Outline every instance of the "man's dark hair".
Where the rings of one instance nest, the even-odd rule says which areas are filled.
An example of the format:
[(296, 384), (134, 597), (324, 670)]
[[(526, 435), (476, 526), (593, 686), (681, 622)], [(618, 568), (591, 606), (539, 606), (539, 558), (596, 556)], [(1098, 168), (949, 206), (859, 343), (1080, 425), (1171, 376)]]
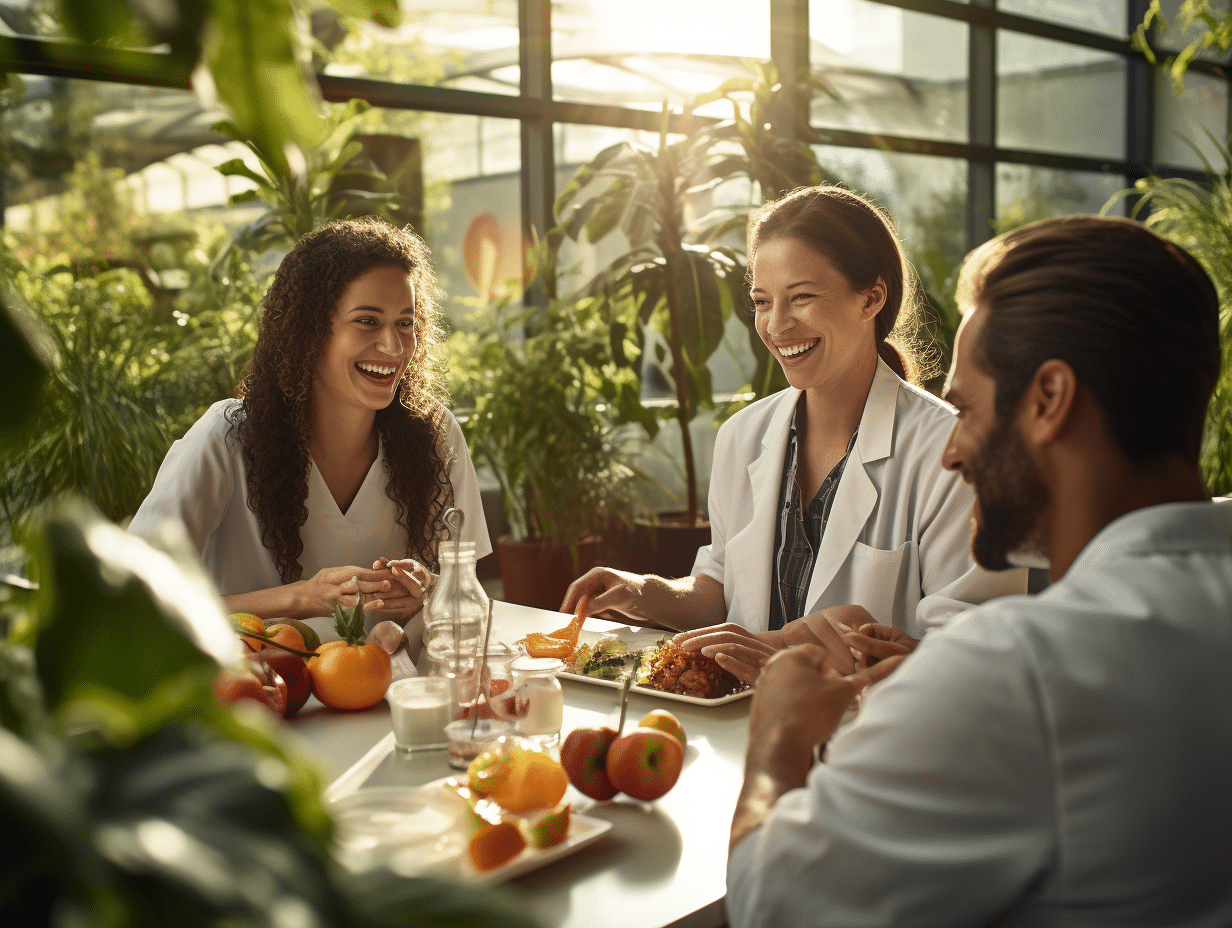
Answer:
[(1105, 412), (1116, 440), (1131, 462), (1140, 463), (1177, 453), (1194, 462), (1199, 456), (1206, 410), (1220, 372), (1219, 313), (1217, 293), (1205, 271), (1187, 252), (1138, 223), (1125, 219), (1084, 216), (1039, 221), (1000, 236), (974, 250), (964, 264), (957, 287), (960, 307), (983, 307), (987, 316), (975, 357), (996, 382), (996, 408), (999, 419), (1012, 415), (1040, 365), (1051, 358), (1068, 363)]

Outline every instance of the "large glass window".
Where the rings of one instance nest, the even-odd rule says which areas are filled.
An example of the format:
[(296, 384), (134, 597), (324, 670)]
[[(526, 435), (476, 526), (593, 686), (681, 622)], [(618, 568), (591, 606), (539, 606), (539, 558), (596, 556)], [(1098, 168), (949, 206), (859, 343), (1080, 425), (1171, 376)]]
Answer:
[[(1070, 215), (1099, 214), (1117, 193), (1126, 189), (1126, 181), (1122, 175), (1060, 170), (1023, 165), (1001, 164), (997, 167), (995, 232), (1000, 233), (1040, 219)], [(1107, 215), (1125, 216), (1126, 199), (1120, 198), (1108, 206)]]
[(1125, 155), (1126, 95), (1125, 58), (1114, 54), (999, 29), (997, 36), (997, 145), (1009, 148), (1054, 151), (1069, 154), (1121, 159)]
[(519, 42), (516, 0), (452, 0), (447, 5), (419, 0), (401, 0), (403, 23), (395, 29), (384, 29), (367, 21), (347, 19), (326, 5), (312, 14), (311, 27), (318, 50), (328, 50), (327, 74), (373, 77), (414, 84), (442, 84), (461, 89), (516, 95), (520, 89)]
[(996, 7), (1002, 11), (1117, 37), (1126, 36), (1128, 23), (1127, 0), (999, 0)]
[(748, 76), (740, 58), (766, 59), (770, 56), (769, 0), (622, 0), (614, 3), (609, 0), (555, 0), (552, 5), (552, 92), (558, 99), (659, 110), (665, 101), (678, 108), (697, 94), (711, 91), (730, 76)]
[(830, 90), (817, 92), (810, 112), (813, 125), (890, 134), (965, 141), (967, 136), (967, 24), (954, 20), (924, 15), (862, 0), (811, 0), (809, 5), (810, 57), (813, 70)]
[(1203, 170), (1203, 157), (1216, 167), (1223, 163), (1217, 146), (1226, 143), (1228, 131), (1228, 81), (1192, 69), (1186, 74), (1183, 94), (1176, 96), (1170, 74), (1165, 68), (1156, 71), (1155, 144), (1154, 157), (1159, 164)]

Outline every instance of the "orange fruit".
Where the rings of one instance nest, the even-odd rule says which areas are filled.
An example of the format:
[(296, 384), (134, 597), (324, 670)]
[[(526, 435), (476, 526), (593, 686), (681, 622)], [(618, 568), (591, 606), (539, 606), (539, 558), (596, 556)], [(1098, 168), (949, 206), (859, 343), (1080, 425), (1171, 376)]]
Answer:
[(470, 857), (476, 869), (482, 872), (494, 869), (509, 861), (525, 848), (526, 841), (517, 825), (512, 822), (500, 822), (483, 829), (471, 839), (469, 846)]
[(352, 645), (340, 639), (324, 643), (308, 662), (313, 692), (322, 703), (333, 708), (352, 710), (368, 708), (382, 699), (392, 679), (392, 668), (389, 654), (377, 644)]
[(258, 634), (266, 635), (266, 628), (263, 620), (254, 614), (246, 613), (235, 613), (230, 616), (234, 627), (241, 635), (241, 640), (254, 651), (261, 651), (265, 645), (260, 639), (243, 636), (245, 631)]
[(299, 650), (307, 650), (305, 641), (300, 631), (291, 625), (279, 623), (268, 627), (264, 632), (269, 638), (278, 643)]
[(521, 814), (530, 811), (552, 807), (560, 802), (568, 785), (568, 777), (561, 764), (546, 754), (539, 751), (518, 746), (511, 750), (508, 757), (508, 771), (505, 776), (485, 785), (487, 797), (508, 811)]

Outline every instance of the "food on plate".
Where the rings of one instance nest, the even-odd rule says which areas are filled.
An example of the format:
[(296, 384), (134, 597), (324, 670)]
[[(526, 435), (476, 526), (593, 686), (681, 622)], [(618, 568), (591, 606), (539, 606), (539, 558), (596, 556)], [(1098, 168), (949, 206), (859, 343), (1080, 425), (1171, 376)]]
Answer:
[(547, 849), (563, 842), (567, 836), (569, 827), (571, 812), (571, 803), (563, 803), (555, 808), (541, 814), (529, 824), (530, 840), (531, 846), (538, 850)]
[(495, 869), (506, 863), (519, 854), (526, 846), (526, 840), (517, 824), (511, 821), (502, 821), (495, 824), (491, 824), (479, 831), (471, 840), (469, 846), (469, 853), (473, 864), (477, 870), (484, 872)]
[(391, 656), (377, 644), (363, 642), (362, 595), (348, 618), (339, 604), (335, 603), (335, 623), (340, 639), (324, 643), (308, 661), (314, 693), (321, 702), (332, 708), (351, 710), (368, 708), (383, 699), (392, 678)]
[(244, 667), (223, 668), (216, 676), (211, 687), (214, 698), (220, 703), (232, 705), (242, 700), (249, 700), (264, 706), (277, 715), (282, 716), (287, 707), (288, 686), (281, 676), (265, 664), (244, 662)]
[(278, 674), (286, 684), (287, 692), (283, 714), (284, 718), (290, 718), (302, 708), (311, 693), (311, 675), (304, 660), (295, 654), (275, 648), (267, 648), (259, 652), (247, 655), (248, 661), (266, 665)]
[(687, 747), (687, 739), (683, 727), (674, 714), (665, 709), (655, 709), (645, 715), (637, 725), (642, 728), (655, 728), (666, 732), (676, 737), (683, 747)]
[(516, 743), (504, 737), (496, 745), (477, 756), (468, 767), (468, 785), (472, 792), (496, 803), (503, 809), (517, 814), (553, 807), (561, 801), (569, 781), (567, 773), (560, 763), (542, 751)]
[(612, 784), (606, 769), (608, 749), (618, 736), (614, 729), (606, 728), (578, 728), (569, 733), (560, 748), (561, 763), (567, 773), (569, 780), (578, 791), (591, 798), (601, 801), (613, 798), (618, 791)]
[(578, 638), (588, 612), (591, 597), (584, 594), (578, 603), (573, 620), (565, 627), (550, 633), (529, 633), (525, 640), (526, 653), (533, 657), (553, 657), (566, 661), (577, 646)]
[[(699, 698), (712, 699), (722, 697), (746, 688), (734, 675), (720, 667), (714, 660), (697, 651), (684, 650), (668, 639), (658, 644), (645, 676), (645, 685), (667, 692)], [(643, 669), (648, 663), (644, 657)], [(638, 683), (642, 682), (640, 673)]]
[(675, 736), (661, 730), (649, 728), (638, 728), (614, 740), (608, 750), (606, 760), (607, 774), (615, 788), (636, 799), (647, 801), (656, 799), (667, 793), (677, 782), (683, 765), (684, 747)]
[(569, 672), (594, 678), (612, 680), (619, 679), (625, 671), (628, 660), (634, 653), (622, 639), (613, 636), (601, 640), (593, 645), (580, 644), (565, 664)]

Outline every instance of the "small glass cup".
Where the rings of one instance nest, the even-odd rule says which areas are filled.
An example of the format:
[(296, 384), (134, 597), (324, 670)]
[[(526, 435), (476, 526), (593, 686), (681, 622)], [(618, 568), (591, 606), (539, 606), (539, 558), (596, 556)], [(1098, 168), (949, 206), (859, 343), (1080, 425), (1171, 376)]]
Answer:
[(453, 695), (449, 680), (441, 677), (411, 677), (395, 681), (387, 690), (386, 698), (390, 706), (396, 749), (403, 753), (446, 747), (445, 727), (454, 716)]
[(539, 658), (524, 656), (514, 659), (510, 665), (513, 680), (512, 688), (517, 704), (516, 726), (519, 734), (545, 750), (558, 748), (563, 720), (564, 699), (561, 685), (556, 675), (564, 666), (564, 662), (556, 658)]
[(513, 731), (512, 724), (500, 718), (486, 719), (467, 719), (463, 718), (450, 722), (445, 728), (449, 754), (449, 765), (455, 769), (466, 769), (472, 760), (485, 750), (488, 746), (503, 736), (511, 735)]

